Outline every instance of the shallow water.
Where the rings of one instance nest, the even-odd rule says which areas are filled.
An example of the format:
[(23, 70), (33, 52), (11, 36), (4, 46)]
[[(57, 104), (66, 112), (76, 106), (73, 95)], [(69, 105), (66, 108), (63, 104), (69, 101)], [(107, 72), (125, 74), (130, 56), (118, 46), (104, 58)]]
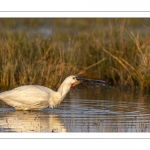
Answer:
[(120, 91), (122, 90), (111, 88), (102, 88), (98, 87), (84, 88), (80, 87), (71, 90), (64, 101), (61, 104), (59, 108), (55, 109), (45, 109), (41, 111), (15, 111), (7, 105), (0, 100), (0, 132), (150, 132), (150, 96), (148, 95), (136, 92)]

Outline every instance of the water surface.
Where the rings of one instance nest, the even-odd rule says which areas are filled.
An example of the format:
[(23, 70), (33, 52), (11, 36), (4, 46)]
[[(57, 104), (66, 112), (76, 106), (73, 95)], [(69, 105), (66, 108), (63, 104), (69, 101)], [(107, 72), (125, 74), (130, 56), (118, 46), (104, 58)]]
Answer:
[(41, 111), (16, 111), (1, 101), (0, 102), (0, 132), (150, 132), (150, 96), (146, 94), (136, 92), (126, 91), (122, 91), (118, 89), (110, 88), (102, 88), (98, 87), (86, 88), (79, 87), (71, 90), (65, 99), (61, 104), (59, 108), (55, 109), (45, 109)]

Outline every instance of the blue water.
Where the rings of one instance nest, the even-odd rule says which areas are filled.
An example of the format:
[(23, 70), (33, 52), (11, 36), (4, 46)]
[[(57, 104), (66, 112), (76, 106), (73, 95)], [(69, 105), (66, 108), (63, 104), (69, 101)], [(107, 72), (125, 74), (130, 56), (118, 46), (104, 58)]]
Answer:
[(45, 109), (41, 111), (16, 111), (1, 101), (0, 102), (0, 132), (150, 132), (150, 99), (149, 95), (136, 92), (126, 91), (122, 91), (118, 89), (103, 88), (97, 87), (99, 88), (78, 88), (72, 89), (65, 99), (61, 104), (59, 108), (53, 109)]

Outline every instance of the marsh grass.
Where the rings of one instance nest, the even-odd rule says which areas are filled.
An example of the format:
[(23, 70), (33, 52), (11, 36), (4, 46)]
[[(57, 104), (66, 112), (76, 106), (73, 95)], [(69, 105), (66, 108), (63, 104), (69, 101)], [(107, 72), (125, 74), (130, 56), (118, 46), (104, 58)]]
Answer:
[[(129, 87), (132, 88), (149, 89), (150, 85), (150, 69), (149, 65), (150, 61), (150, 36), (144, 32), (144, 34), (138, 34), (126, 29), (126, 19), (117, 20), (115, 25), (110, 20), (107, 27), (104, 27), (102, 31), (96, 25), (96, 29), (74, 34), (56, 33), (52, 36), (45, 38), (43, 38), (38, 35), (31, 35), (26, 29), (21, 31), (14, 30), (12, 31), (0, 31), (0, 88), (3, 90), (10, 89), (20, 85), (35, 84), (43, 85), (55, 89), (57, 89), (60, 84), (68, 75), (75, 74), (84, 77), (107, 80), (107, 84), (112, 86), (116, 85)], [(142, 26), (142, 30), (149, 32), (149, 28), (146, 26)], [(86, 28), (86, 24), (82, 22), (82, 28)], [(71, 20), (66, 23), (72, 25)], [(77, 32), (76, 25), (75, 28)]]

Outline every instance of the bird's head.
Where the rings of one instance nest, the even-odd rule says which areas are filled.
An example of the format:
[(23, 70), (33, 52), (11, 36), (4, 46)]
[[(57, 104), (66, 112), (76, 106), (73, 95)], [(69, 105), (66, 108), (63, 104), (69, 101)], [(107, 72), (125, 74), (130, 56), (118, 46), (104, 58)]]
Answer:
[(72, 88), (80, 83), (81, 81), (76, 78), (78, 77), (74, 75), (70, 75), (72, 76), (67, 77), (64, 82), (66, 83), (64, 84), (69, 84), (70, 86), (70, 88)]
[(72, 88), (82, 82), (89, 82), (104, 86), (106, 85), (106, 81), (101, 80), (97, 80), (91, 79), (83, 78), (73, 75), (72, 75), (68, 77), (64, 80), (64, 83), (70, 87), (71, 88)]
[(72, 88), (82, 82), (90, 82), (101, 85), (105, 85), (107, 83), (105, 81), (101, 80), (88, 79), (79, 77), (74, 75), (70, 75), (72, 76), (67, 77), (63, 82), (58, 89), (58, 92), (60, 92), (62, 96), (62, 100), (69, 91), (71, 87)]

